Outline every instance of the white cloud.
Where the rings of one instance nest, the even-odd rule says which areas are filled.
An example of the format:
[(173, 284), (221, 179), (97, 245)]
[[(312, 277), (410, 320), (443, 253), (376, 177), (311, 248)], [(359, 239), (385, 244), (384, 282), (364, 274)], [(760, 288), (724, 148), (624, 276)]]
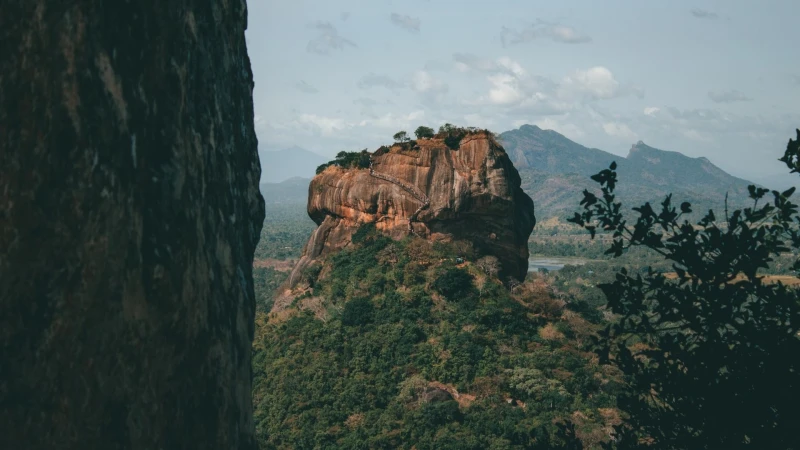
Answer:
[(359, 122), (358, 126), (362, 127), (379, 128), (395, 130), (399, 129), (408, 128), (425, 117), (425, 112), (421, 110), (417, 110), (405, 115), (400, 115), (389, 113), (374, 119), (366, 119)]
[(502, 68), (506, 69), (511, 72), (514, 76), (518, 77), (522, 77), (526, 75), (526, 73), (519, 63), (507, 57), (500, 57), (497, 61), (498, 66)]
[(301, 114), (298, 119), (299, 123), (303, 125), (310, 125), (317, 128), (325, 137), (333, 134), (346, 128), (347, 126), (344, 120), (340, 118), (332, 118), (321, 116), (314, 114)]
[(540, 20), (524, 28), (519, 30), (506, 27), (502, 27), (501, 34), (501, 41), (504, 47), (511, 45), (529, 42), (540, 38), (549, 39), (556, 42), (571, 44), (587, 43), (593, 40), (587, 35), (579, 32), (573, 28), (563, 25), (555, 23), (550, 23)]
[(522, 99), (522, 93), (519, 88), (519, 84), (516, 78), (510, 75), (504, 74), (498, 74), (487, 77), (492, 86), (489, 92), (489, 101), (494, 104), (501, 105), (505, 105), (517, 102)]
[(621, 138), (630, 140), (634, 140), (638, 139), (638, 135), (635, 133), (625, 124), (617, 122), (607, 122), (602, 125), (603, 129), (608, 135)]
[[(579, 127), (571, 123), (565, 123), (558, 119), (550, 117), (536, 120), (532, 122), (534, 124), (545, 130), (553, 130), (573, 140), (579, 139), (585, 135), (585, 132)], [(518, 127), (525, 123), (530, 123), (523, 121), (516, 121), (514, 126)]]
[(713, 140), (705, 134), (693, 129), (689, 129), (682, 132), (683, 136), (691, 140), (702, 142), (710, 142)]
[(653, 116), (660, 111), (660, 108), (656, 107), (645, 107), (643, 111), (644, 114), (648, 116)]
[(466, 126), (474, 126), (480, 128), (488, 128), (492, 127), (495, 123), (493, 119), (485, 117), (479, 114), (468, 114), (463, 117), (466, 123)]
[(447, 85), (443, 82), (435, 78), (429, 73), (420, 69), (412, 75), (411, 84), (412, 89), (419, 93), (423, 93), (431, 91), (438, 92), (447, 91)]
[(708, 95), (711, 100), (716, 103), (730, 103), (744, 101), (749, 101), (753, 100), (741, 92), (734, 90), (730, 90), (728, 91), (709, 91)]
[(499, 57), (495, 60), (479, 57), (473, 54), (465, 53), (455, 53), (453, 57), (455, 68), (461, 72), (468, 72), (472, 71), (476, 72), (489, 73), (499, 72), (512, 74), (517, 77), (522, 77), (526, 75), (525, 71), (519, 63), (506, 56)]
[(619, 84), (615, 79), (611, 71), (604, 67), (598, 66), (585, 70), (578, 70), (563, 79), (559, 89), (563, 97), (569, 98), (577, 95), (588, 96), (594, 99), (609, 99), (619, 95)]

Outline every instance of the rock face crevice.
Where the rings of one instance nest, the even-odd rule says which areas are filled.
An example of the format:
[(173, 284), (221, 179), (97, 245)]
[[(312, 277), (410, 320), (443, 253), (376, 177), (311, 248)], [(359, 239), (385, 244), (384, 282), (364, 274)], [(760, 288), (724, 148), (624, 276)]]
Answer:
[(110, 449), (255, 449), (252, 415), (250, 350), (254, 329), (252, 258), (264, 216), (263, 200), (257, 188), (260, 172), (253, 126), (252, 75), (244, 37), (247, 13), (245, 0), (104, 2), (97, 0), (50, 2), (39, 0), (5, 0), (0, 15), (0, 201), (0, 448), (51, 449), (99, 448)]
[(290, 278), (290, 287), (302, 278), (301, 274), (309, 265), (328, 254), (349, 245), (353, 233), (363, 224), (374, 223), (379, 230), (397, 239), (412, 233), (431, 240), (463, 239), (471, 241), (480, 253), (497, 256), (502, 265), (501, 277), (511, 276), (520, 279), (526, 276), (528, 255), (527, 240), (535, 223), (533, 203), (520, 187), (520, 177), (504, 150), (490, 135), (482, 132), (465, 136), (457, 150), (452, 150), (440, 139), (419, 139), (415, 148), (399, 145), (372, 153), (370, 169), (345, 169), (332, 165), (315, 177), (309, 185), (308, 214), (319, 226), (314, 232)]

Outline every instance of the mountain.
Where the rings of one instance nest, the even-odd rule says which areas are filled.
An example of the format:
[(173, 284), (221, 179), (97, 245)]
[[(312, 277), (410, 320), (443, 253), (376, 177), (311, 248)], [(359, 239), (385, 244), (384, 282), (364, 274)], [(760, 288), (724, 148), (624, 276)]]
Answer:
[(315, 171), (318, 166), (327, 162), (328, 158), (302, 148), (297, 146), (286, 149), (277, 151), (259, 151), (259, 156), (261, 161), (262, 171), (261, 183), (278, 183), (294, 177), (299, 177), (310, 178), (315, 175)]
[(308, 189), (311, 178), (293, 177), (278, 183), (261, 183), (259, 187), (265, 201), (265, 205), (290, 204), (296, 204), (304, 207), (308, 199)]
[(705, 157), (691, 158), (678, 152), (661, 150), (651, 147), (640, 141), (632, 146), (626, 158), (594, 148), (588, 148), (574, 142), (553, 130), (544, 130), (534, 125), (523, 125), (518, 129), (505, 132), (498, 137), (519, 170), (524, 190), (533, 198), (540, 223), (554, 217), (565, 218), (580, 209), (579, 203), (584, 189), (596, 190), (598, 185), (588, 177), (607, 168), (612, 161), (616, 161), (619, 183), (617, 188), (618, 198), (627, 209), (649, 202), (657, 206), (667, 194), (673, 193), (673, 202), (689, 201), (694, 207), (693, 219), (710, 208), (720, 212), (724, 209), (725, 197), (727, 192), (729, 208), (743, 207), (748, 203), (747, 187), (751, 182), (732, 176), (714, 165)]

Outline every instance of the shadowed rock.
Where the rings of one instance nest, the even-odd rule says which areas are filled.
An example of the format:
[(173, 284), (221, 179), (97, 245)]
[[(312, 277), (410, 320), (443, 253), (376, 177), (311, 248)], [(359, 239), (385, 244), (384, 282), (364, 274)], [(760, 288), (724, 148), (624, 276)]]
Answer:
[(252, 416), (250, 353), (254, 315), (252, 257), (265, 214), (257, 186), (260, 174), (253, 123), (252, 76), (245, 45), (246, 9), (244, 0), (110, 2), (86, 0), (59, 2), (5, 0), (0, 15), (0, 224), (0, 448), (17, 449), (227, 449), (255, 447)]

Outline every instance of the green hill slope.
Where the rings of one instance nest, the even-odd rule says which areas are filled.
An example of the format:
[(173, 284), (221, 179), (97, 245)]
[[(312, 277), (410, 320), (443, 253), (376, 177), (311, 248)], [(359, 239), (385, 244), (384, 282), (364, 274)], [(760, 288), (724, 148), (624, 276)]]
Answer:
[[(618, 420), (614, 399), (622, 385), (609, 367), (599, 365), (585, 346), (597, 327), (594, 316), (583, 317), (549, 294), (547, 287), (538, 280), (516, 288), (512, 296), (493, 275), (485, 259), (478, 262), (466, 243), (433, 244), (415, 237), (397, 243), (365, 227), (354, 238), (354, 244), (304, 274), (308, 291), (290, 303), (257, 315), (257, 333), (254, 345), (254, 397), (257, 432), (263, 448), (339, 448), (474, 449), (573, 448), (578, 441), (586, 448), (596, 448), (607, 438), (610, 425)], [(457, 265), (452, 256), (464, 255), (468, 261)]]

